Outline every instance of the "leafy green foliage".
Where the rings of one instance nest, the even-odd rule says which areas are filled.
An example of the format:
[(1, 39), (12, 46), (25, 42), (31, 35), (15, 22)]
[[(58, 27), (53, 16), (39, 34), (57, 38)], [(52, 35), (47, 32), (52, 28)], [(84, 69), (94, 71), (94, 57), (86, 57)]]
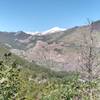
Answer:
[(94, 99), (92, 100), (99, 100), (100, 98), (99, 98), (96, 96), (100, 93), (97, 90), (99, 86), (99, 80), (94, 82), (91, 82), (89, 83), (83, 80), (79, 80), (79, 74), (72, 72), (55, 72), (50, 70), (36, 65), (37, 64), (31, 63), (30, 63), (8, 52), (9, 53), (4, 54), (0, 61), (0, 100), (39, 100), (91, 100), (89, 93), (89, 88), (91, 88), (93, 93), (91, 97)]
[(16, 63), (14, 60), (13, 63), (11, 59), (10, 56), (11, 58), (11, 53), (7, 54), (6, 53), (0, 62), (0, 99), (2, 100), (6, 100), (16, 98), (16, 97), (18, 93), (20, 84), (19, 81), (19, 75), (20, 69), (17, 68)]

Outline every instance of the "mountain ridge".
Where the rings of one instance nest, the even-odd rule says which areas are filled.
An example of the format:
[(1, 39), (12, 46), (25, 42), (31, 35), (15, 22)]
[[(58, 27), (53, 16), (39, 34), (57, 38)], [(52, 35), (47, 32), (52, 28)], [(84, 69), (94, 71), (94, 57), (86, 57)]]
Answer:
[[(5, 44), (9, 46), (10, 47), (10, 51), (26, 59), (31, 62), (35, 62), (38, 64), (43, 64), (43, 66), (48, 67), (53, 70), (65, 70), (70, 71), (75, 70), (75, 68), (79, 65), (75, 62), (77, 62), (78, 56), (77, 49), (78, 51), (82, 38), (82, 34), (84, 33), (88, 33), (90, 28), (89, 25), (85, 25), (81, 26), (77, 26), (63, 31), (57, 31), (52, 34), (47, 34), (43, 35), (39, 34), (31, 35), (26, 33), (22, 31), (16, 32), (0, 32), (0, 42)], [(97, 39), (98, 43), (98, 47), (100, 47), (99, 42), (100, 44), (100, 21), (95, 21), (97, 22), (93, 22), (93, 29), (95, 32)]]

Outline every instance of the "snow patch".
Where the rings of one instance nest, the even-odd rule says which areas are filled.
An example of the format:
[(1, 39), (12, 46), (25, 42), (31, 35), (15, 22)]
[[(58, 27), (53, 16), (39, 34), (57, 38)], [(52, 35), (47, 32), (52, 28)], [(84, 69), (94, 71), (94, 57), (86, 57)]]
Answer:
[(46, 31), (42, 32), (26, 32), (27, 34), (34, 35), (44, 35), (57, 32), (65, 31), (67, 29), (65, 28), (53, 27), (55, 28), (52, 28)]
[(40, 32), (25, 32), (28, 34), (32, 35), (36, 35)]
[(63, 31), (67, 30), (64, 28), (55, 27), (50, 29), (46, 31), (45, 30), (42, 34), (44, 35), (46, 34), (53, 33)]

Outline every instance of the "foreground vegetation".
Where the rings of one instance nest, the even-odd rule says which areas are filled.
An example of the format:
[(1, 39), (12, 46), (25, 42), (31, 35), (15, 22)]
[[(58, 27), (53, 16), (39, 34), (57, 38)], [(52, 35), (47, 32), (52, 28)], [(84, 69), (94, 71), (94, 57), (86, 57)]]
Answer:
[[(1, 57), (0, 62), (0, 100), (100, 100), (99, 95), (99, 80), (91, 81), (91, 82), (80, 80), (80, 76), (79, 73), (75, 73), (69, 72), (70, 73), (62, 72), (54, 72), (48, 69), (42, 68), (41, 67), (34, 64), (31, 64), (26, 61), (21, 59), (16, 56), (11, 54), (12, 53), (5, 53), (4, 56)], [(89, 92), (91, 88), (92, 92), (91, 96), (89, 93)]]

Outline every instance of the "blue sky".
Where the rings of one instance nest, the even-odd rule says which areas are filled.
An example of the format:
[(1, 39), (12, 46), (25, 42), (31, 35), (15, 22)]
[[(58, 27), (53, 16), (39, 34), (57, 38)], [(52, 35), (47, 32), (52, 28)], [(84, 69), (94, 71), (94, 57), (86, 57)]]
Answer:
[(82, 25), (87, 23), (86, 19), (89, 18), (92, 20), (99, 20), (100, 18), (100, 0), (0, 0), (0, 31), (19, 31), (21, 30), (30, 32), (31, 31), (44, 31), (56, 26), (64, 28), (68, 28), (74, 26)]

